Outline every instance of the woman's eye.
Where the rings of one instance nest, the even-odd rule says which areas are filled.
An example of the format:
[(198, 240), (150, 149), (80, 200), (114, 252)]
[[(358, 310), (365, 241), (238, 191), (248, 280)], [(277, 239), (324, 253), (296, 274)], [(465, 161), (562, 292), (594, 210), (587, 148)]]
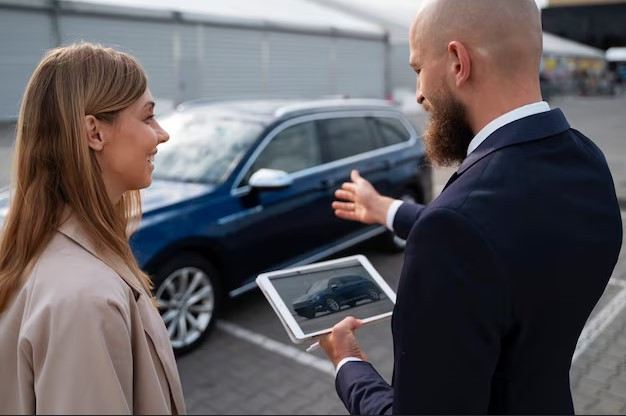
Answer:
[(151, 115), (147, 116), (149, 117), (146, 117), (145, 121), (152, 121), (154, 118), (154, 114)]

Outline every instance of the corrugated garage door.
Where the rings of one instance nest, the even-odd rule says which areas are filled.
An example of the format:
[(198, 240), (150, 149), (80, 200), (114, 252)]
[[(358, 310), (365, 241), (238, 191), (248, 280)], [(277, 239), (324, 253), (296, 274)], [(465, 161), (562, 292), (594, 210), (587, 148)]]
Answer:
[(258, 30), (237, 29), (203, 26), (202, 31), (203, 52), (202, 61), (202, 96), (213, 98), (240, 98), (263, 97), (262, 48), (262, 40), (263, 32)]
[(13, 119), (18, 115), (20, 102), (29, 79), (37, 64), (43, 56), (46, 50), (54, 46), (49, 16), (46, 12), (28, 11), (18, 11), (2, 9), (0, 15), (0, 119)]
[(149, 85), (154, 97), (177, 100), (177, 80), (174, 56), (174, 32), (176, 25), (172, 23), (146, 22), (137, 20), (119, 19), (83, 15), (71, 16), (61, 16), (59, 23), (63, 45), (64, 44), (82, 40), (101, 43), (130, 53), (140, 61), (149, 78)]
[(352, 97), (365, 97), (380, 98), (385, 96), (385, 43), (382, 41), (336, 38), (336, 53), (337, 71), (336, 80), (338, 89), (337, 93), (346, 94)]
[(391, 82), (392, 90), (398, 89), (402, 89), (410, 91), (415, 91), (416, 85), (416, 74), (409, 65), (409, 57), (410, 51), (408, 43), (404, 44), (391, 45), (390, 67), (391, 71)]
[(311, 97), (334, 94), (334, 77), (332, 65), (332, 52), (333, 42), (330, 37), (276, 32), (269, 32), (267, 38), (269, 43), (268, 88), (268, 96)]

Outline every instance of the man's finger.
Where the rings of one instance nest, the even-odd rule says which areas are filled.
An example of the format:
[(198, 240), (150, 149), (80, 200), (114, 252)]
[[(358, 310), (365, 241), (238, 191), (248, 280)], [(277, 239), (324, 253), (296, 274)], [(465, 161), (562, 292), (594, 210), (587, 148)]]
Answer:
[(345, 220), (358, 221), (359, 221), (358, 217), (354, 214), (354, 211), (336, 210), (334, 212), (337, 217)]
[(349, 192), (354, 193), (356, 189), (356, 185), (354, 183), (350, 182), (346, 182), (342, 184), (341, 189), (342, 189)]
[(355, 169), (351, 171), (351, 179), (353, 182), (357, 182), (359, 179), (363, 179), (362, 178), (359, 173), (358, 170)]
[(332, 204), (332, 208), (336, 210), (353, 211), (355, 210), (355, 204), (351, 202), (344, 202), (334, 201)]
[(346, 191), (342, 189), (337, 189), (334, 194), (336, 198), (345, 200), (350, 201), (354, 201), (354, 194), (350, 192)]

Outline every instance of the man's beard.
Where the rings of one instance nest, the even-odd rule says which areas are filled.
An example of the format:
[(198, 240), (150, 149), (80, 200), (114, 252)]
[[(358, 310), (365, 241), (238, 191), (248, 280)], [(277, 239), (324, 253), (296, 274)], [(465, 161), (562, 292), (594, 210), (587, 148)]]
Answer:
[(474, 135), (468, 122), (465, 106), (453, 96), (449, 88), (443, 83), (439, 93), (434, 95), (430, 101), (424, 103), (424, 107), (430, 114), (428, 126), (424, 134), (424, 140), (426, 156), (430, 163), (436, 166), (457, 166), (465, 159), (469, 145)]

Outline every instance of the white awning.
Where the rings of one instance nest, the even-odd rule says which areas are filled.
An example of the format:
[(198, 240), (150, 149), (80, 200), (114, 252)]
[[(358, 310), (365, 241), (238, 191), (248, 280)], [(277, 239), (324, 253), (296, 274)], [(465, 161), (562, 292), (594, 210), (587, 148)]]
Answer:
[(544, 50), (544, 54), (569, 57), (604, 59), (605, 55), (603, 50), (593, 47), (574, 41), (556, 36), (552, 34), (544, 32), (543, 36)]
[(610, 62), (626, 62), (626, 47), (614, 47), (607, 49), (605, 56), (606, 56), (606, 60)]
[[(304, 31), (335, 33), (349, 33), (382, 38), (386, 37), (386, 31), (380, 25), (363, 20), (346, 13), (306, 0), (150, 0), (61, 0), (61, 7), (77, 8), (83, 11), (88, 11), (91, 4), (97, 10), (102, 11), (102, 7), (114, 7), (118, 13), (123, 12), (124, 8), (137, 9), (143, 9), (154, 12), (177, 12), (183, 19), (195, 20), (225, 24), (239, 24), (263, 27), (273, 27), (292, 28)], [(138, 10), (134, 10), (131, 14), (136, 15)]]

